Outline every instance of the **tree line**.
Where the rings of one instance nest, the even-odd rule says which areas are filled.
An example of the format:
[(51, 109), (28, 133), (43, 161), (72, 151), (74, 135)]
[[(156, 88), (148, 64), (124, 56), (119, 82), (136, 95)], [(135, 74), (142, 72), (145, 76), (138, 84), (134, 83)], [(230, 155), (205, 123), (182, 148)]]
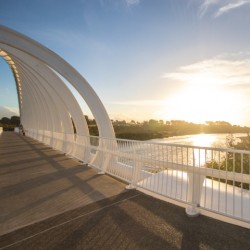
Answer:
[(20, 125), (20, 117), (18, 116), (12, 116), (11, 118), (5, 117), (1, 118), (0, 121), (0, 127), (3, 127), (3, 130), (8, 131), (13, 131), (15, 127), (19, 127)]
[[(128, 139), (142, 140), (146, 140), (158, 138), (167, 138), (167, 137), (184, 135), (205, 133), (209, 134), (216, 133), (246, 133), (250, 132), (250, 128), (245, 126), (233, 125), (228, 122), (224, 121), (207, 121), (203, 124), (198, 124), (181, 120), (173, 120), (167, 121), (150, 119), (146, 121), (140, 122), (133, 120), (129, 122), (122, 120), (123, 121), (115, 120), (111, 120), (114, 128), (115, 132), (117, 138)], [(98, 129), (94, 119), (89, 119), (87, 116), (86, 120), (90, 129), (90, 135), (98, 135)]]
[[(250, 133), (250, 128), (245, 126), (233, 125), (228, 122), (224, 121), (208, 121), (203, 124), (198, 124), (181, 120), (173, 120), (167, 121), (151, 119), (146, 121), (140, 122), (133, 120), (129, 122), (122, 120), (111, 120), (117, 138), (127, 139), (142, 140), (146, 140), (158, 138), (164, 138), (173, 136), (177, 136), (190, 134), (209, 133)], [(20, 116), (12, 116), (11, 118), (3, 117), (0, 121), (0, 126), (5, 130), (14, 130), (14, 128), (20, 125)], [(91, 135), (98, 136), (99, 134), (97, 125), (95, 120), (85, 116), (89, 129)]]

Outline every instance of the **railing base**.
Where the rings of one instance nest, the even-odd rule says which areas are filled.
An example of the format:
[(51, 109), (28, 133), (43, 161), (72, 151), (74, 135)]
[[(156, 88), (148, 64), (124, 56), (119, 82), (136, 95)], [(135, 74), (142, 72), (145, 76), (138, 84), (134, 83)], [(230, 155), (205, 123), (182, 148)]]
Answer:
[(199, 216), (200, 212), (199, 214), (199, 208), (195, 205), (192, 205), (188, 206), (185, 210), (188, 217), (195, 217)]
[(100, 175), (104, 175), (106, 173), (104, 171), (100, 171), (96, 174)]
[(130, 184), (126, 186), (126, 189), (130, 190), (131, 189), (136, 189), (136, 186), (132, 185), (134, 184)]

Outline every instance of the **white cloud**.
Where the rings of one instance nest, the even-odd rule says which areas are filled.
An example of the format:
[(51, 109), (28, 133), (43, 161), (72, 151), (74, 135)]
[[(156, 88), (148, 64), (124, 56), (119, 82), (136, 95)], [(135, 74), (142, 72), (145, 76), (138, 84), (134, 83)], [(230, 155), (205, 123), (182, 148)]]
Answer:
[(213, 16), (216, 18), (235, 9), (239, 8), (245, 5), (250, 3), (250, 0), (203, 0), (203, 1), (200, 7), (200, 16), (202, 17), (207, 11), (213, 7)]
[(140, 2), (140, 0), (125, 0), (127, 5), (130, 6), (134, 5), (138, 5)]
[(203, 0), (203, 2), (200, 7), (200, 16), (202, 16), (206, 13), (208, 9), (211, 5), (218, 4), (218, 2), (222, 1), (220, 0)]
[(234, 9), (238, 8), (242, 6), (250, 3), (250, 1), (246, 0), (242, 1), (238, 1), (227, 4), (219, 8), (217, 12), (215, 13), (215, 17), (219, 17), (219, 16), (228, 12)]
[(5, 117), (9, 117), (19, 115), (19, 109), (15, 107), (1, 106), (0, 107), (0, 118)]
[(180, 81), (188, 84), (211, 85), (225, 85), (229, 86), (240, 85), (244, 86), (245, 84), (248, 89), (250, 86), (250, 58), (244, 58), (237, 59), (237, 56), (221, 57), (218, 57), (194, 63), (189, 65), (179, 67), (176, 71), (167, 73), (162, 76), (171, 80)]

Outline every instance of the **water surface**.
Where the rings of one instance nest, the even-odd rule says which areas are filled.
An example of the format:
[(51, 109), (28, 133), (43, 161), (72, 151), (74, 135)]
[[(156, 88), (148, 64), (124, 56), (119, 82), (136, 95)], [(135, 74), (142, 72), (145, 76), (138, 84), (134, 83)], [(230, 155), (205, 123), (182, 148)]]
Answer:
[(231, 136), (233, 136), (237, 141), (241, 137), (245, 137), (248, 135), (245, 133), (240, 133), (230, 134), (224, 133), (226, 134), (201, 134), (191, 135), (177, 136), (166, 138), (160, 139), (156, 139), (150, 140), (154, 142), (167, 143), (171, 143), (188, 145), (206, 147), (220, 147), (224, 148), (227, 147), (227, 138)]

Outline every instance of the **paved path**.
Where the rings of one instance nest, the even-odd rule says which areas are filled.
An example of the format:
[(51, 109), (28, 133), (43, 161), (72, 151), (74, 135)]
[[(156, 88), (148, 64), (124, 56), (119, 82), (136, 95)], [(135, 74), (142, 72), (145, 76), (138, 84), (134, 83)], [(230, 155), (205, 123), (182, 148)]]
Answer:
[(202, 216), (195, 218), (190, 218), (185, 215), (184, 209), (148, 196), (136, 191), (124, 191), (125, 185), (107, 176), (97, 176), (95, 171), (72, 160), (51, 149), (28, 138), (19, 136), (9, 133), (4, 133), (0, 139), (0, 201), (1, 223), (0, 249), (32, 249), (64, 250), (75, 249), (190, 249), (217, 249), (250, 250), (250, 230), (228, 224)]
[(106, 175), (97, 175), (95, 170), (72, 159), (70, 159), (60, 152), (53, 150), (47, 146), (31, 139), (27, 137), (20, 136), (11, 132), (4, 132), (0, 138), (0, 235), (1, 235), (23, 226), (27, 225), (75, 208), (82, 206), (119, 194), (124, 191), (126, 185)]

